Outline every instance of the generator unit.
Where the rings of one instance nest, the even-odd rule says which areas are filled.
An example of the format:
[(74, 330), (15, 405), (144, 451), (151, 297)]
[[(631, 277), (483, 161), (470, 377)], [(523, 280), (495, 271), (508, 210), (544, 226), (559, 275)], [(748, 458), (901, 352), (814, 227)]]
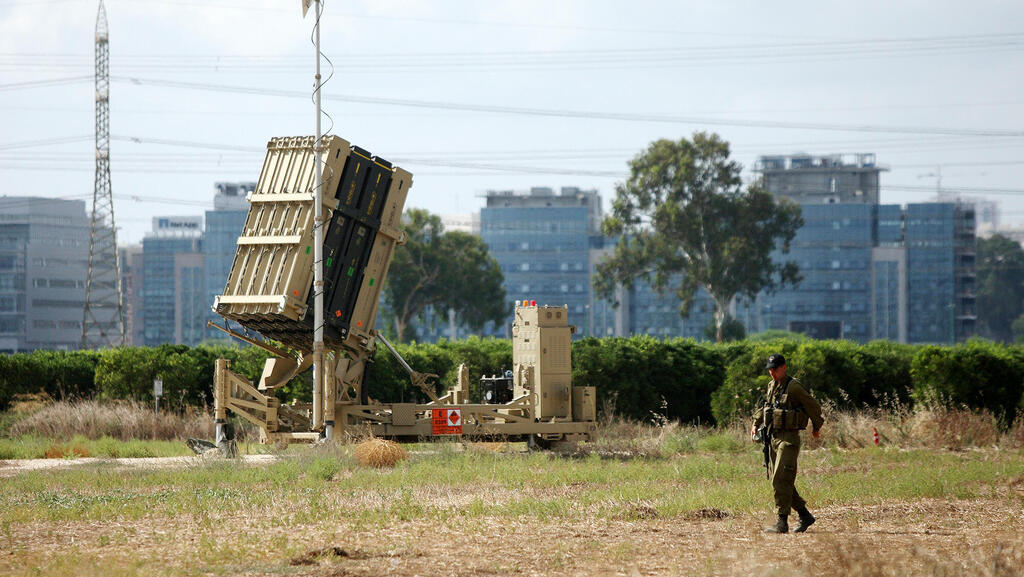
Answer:
[[(485, 403), (469, 403), (469, 370), (460, 365), (456, 384), (441, 397), (435, 392), (436, 375), (416, 372), (375, 328), (378, 302), (395, 248), (406, 241), (399, 222), (413, 175), (334, 135), (322, 138), (320, 158), (313, 152), (314, 137), (272, 138), (256, 188), (249, 195), (250, 208), (224, 292), (215, 298), (212, 309), (221, 316), (288, 348), (282, 348), (224, 326), (215, 327), (272, 353), (257, 383), (233, 372), (227, 359), (217, 360), (214, 382), (215, 418), (221, 431), (229, 410), (259, 427), (263, 442), (313, 442), (332, 429), (337, 434), (419, 438), (443, 435), (522, 437), (539, 444), (588, 440), (596, 432), (594, 387), (572, 387), (570, 339), (576, 328), (568, 324), (568, 308), (516, 303), (513, 327), (513, 369), (501, 377), (484, 378)], [(326, 350), (320, 382), (314, 382), (314, 403), (280, 403), (274, 391), (311, 366), (313, 345), (314, 168), (318, 161), (323, 168), (324, 341)], [(370, 399), (371, 383), (364, 383), (367, 365), (374, 357), (378, 341), (386, 346), (430, 400), (426, 403), (387, 403)]]

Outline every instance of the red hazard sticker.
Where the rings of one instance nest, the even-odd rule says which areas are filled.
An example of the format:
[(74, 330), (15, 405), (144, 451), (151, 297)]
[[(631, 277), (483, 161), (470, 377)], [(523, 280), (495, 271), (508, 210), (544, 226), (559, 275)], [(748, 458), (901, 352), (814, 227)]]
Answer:
[(460, 408), (432, 409), (432, 435), (462, 435), (462, 416)]

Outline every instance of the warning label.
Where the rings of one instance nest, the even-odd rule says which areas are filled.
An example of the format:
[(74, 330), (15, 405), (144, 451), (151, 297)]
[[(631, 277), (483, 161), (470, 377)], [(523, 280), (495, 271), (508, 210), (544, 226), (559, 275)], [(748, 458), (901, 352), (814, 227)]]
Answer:
[(462, 416), (460, 408), (452, 408), (450, 409), (432, 409), (432, 435), (462, 435)]

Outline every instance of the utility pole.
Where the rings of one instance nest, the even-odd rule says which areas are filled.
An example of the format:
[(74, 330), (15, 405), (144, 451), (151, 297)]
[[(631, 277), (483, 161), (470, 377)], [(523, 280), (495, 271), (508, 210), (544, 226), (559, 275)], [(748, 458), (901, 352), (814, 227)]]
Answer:
[(94, 192), (90, 232), (90, 250), (82, 328), (82, 349), (121, 346), (126, 343), (119, 255), (117, 244), (110, 176), (109, 87), (109, 52), (107, 19), (104, 3), (100, 0), (96, 22), (95, 47), (95, 165)]
[[(323, 271), (323, 194), (321, 108), (321, 96), (322, 80), (320, 70), (320, 21), (322, 14), (322, 0), (313, 0), (315, 7), (314, 37), (315, 53), (314, 99), (315, 103), (315, 138), (313, 146), (314, 160), (315, 187), (313, 196), (314, 210), (314, 331), (313, 356), (313, 429), (317, 430), (323, 427), (325, 437), (329, 440), (333, 438), (333, 421), (324, 422), (324, 404), (326, 380), (323, 370), (324, 345), (323, 338), (323, 292), (324, 288)], [(303, 0), (303, 14), (305, 15), (311, 0)]]

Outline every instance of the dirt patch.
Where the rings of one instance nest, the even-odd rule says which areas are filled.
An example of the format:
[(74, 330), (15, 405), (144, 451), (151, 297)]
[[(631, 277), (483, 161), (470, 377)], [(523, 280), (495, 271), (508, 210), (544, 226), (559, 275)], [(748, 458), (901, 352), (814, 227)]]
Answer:
[[(811, 577), (821, 575), (824, 567), (834, 574), (880, 577), (929, 574), (950, 577), (1004, 577), (1024, 574), (1024, 520), (1018, 500), (945, 501), (937, 499), (815, 509), (818, 521), (806, 534), (770, 535), (761, 532), (770, 515), (735, 514), (709, 507), (678, 516), (628, 519), (572, 519), (525, 517), (425, 518), (366, 525), (342, 517), (297, 525), (279, 517), (251, 514), (180, 516), (169, 519), (114, 520), (107, 522), (39, 522), (11, 525), (7, 537), (0, 537), (0, 575), (29, 575), (37, 568), (44, 574), (102, 575), (107, 568), (141, 566), (154, 569), (150, 574), (341, 575), (357, 576), (490, 575), (687, 575), (734, 577), (761, 574)], [(52, 552), (74, 549), (76, 564), (67, 571), (54, 570)], [(253, 546), (253, 535), (268, 546)]]
[(688, 520), (720, 520), (728, 518), (731, 516), (728, 512), (714, 508), (701, 508), (701, 509), (684, 514), (684, 518)]
[(312, 550), (291, 559), (289, 564), (294, 566), (303, 565), (314, 565), (324, 561), (332, 561), (344, 558), (349, 559), (365, 559), (369, 557), (366, 553), (356, 550), (350, 551), (338, 546), (332, 546)]

